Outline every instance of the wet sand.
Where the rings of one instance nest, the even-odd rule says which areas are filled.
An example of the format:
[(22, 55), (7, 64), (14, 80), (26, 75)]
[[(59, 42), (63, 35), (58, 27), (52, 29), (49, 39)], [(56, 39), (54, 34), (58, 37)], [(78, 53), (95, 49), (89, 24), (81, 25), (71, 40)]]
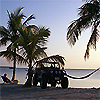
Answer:
[(55, 100), (100, 100), (100, 88), (73, 88), (63, 89), (59, 87), (47, 87), (46, 89), (42, 89), (38, 86), (39, 87), (34, 87), (34, 86), (30, 88), (23, 87), (23, 85), (16, 85), (4, 84), (0, 84), (0, 100), (49, 100), (49, 99), (53, 100), (57, 99)]

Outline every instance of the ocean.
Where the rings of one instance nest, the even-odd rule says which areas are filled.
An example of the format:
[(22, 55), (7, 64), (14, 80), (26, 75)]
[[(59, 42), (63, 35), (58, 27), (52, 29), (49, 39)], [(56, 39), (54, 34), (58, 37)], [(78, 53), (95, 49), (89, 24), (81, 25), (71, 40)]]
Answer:
[[(99, 88), (100, 86), (100, 70), (98, 71), (88, 78), (84, 79), (74, 79), (68, 78), (69, 82), (69, 87), (74, 88), (94, 88), (92, 87), (97, 88)], [(66, 69), (67, 73), (72, 76), (79, 77), (84, 76), (92, 72), (93, 71), (95, 70), (93, 69)], [(17, 68), (16, 71), (16, 78), (15, 79), (19, 80), (19, 84), (24, 84), (26, 80), (27, 68)], [(0, 68), (0, 75), (4, 75), (2, 74), (7, 73), (9, 79), (10, 78), (11, 80), (13, 70), (8, 68)], [(3, 83), (2, 78), (0, 78), (0, 83)]]

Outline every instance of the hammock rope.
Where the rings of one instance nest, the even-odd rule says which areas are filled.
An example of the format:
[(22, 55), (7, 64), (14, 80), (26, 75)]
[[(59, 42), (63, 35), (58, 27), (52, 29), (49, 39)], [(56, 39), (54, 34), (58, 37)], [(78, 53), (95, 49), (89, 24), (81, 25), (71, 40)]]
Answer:
[(67, 74), (66, 70), (64, 70), (67, 77), (74, 79), (84, 79), (89, 77), (99, 70), (100, 70), (100, 67), (97, 69), (85, 76), (79, 77), (75, 77)]

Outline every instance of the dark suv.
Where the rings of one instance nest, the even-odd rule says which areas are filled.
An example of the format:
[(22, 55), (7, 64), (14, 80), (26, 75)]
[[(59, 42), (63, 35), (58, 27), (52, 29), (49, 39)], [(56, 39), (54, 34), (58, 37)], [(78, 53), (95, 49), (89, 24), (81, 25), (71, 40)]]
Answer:
[(60, 67), (59, 63), (55, 62), (47, 62), (45, 63), (41, 63), (41, 65), (40, 65), (35, 69), (34, 74), (33, 81), (33, 85), (37, 86), (38, 82), (40, 82), (40, 85), (42, 89), (45, 89), (47, 87), (47, 83), (50, 84), (52, 84), (50, 85), (55, 87), (57, 82), (59, 85), (61, 83), (62, 88), (67, 88), (68, 86), (68, 78), (64, 76), (66, 76), (66, 75), (64, 71), (62, 70), (64, 69), (60, 69)]

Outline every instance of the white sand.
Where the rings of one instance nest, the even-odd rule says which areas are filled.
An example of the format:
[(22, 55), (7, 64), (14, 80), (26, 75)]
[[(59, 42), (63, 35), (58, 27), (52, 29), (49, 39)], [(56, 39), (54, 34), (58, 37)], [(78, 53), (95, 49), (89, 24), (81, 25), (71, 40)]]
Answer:
[(39, 87), (35, 87), (27, 88), (22, 86), (24, 85), (16, 85), (4, 84), (0, 84), (1, 93), (0, 94), (0, 100), (42, 100), (40, 99), (45, 100), (49, 100), (47, 99), (56, 100), (54, 99), (58, 100), (62, 100), (60, 99), (67, 100), (100, 100), (100, 88), (96, 88), (98, 89), (94, 88), (90, 89), (91, 88), (70, 88), (66, 89), (51, 87), (47, 87), (47, 89), (42, 89)]

